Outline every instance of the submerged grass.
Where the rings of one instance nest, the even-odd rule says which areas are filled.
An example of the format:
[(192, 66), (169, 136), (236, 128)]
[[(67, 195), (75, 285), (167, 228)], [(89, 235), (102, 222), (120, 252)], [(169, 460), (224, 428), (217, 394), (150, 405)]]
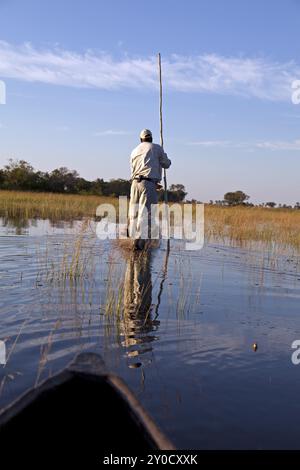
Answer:
[[(139, 255), (132, 255), (125, 242), (120, 245), (108, 244), (100, 248), (91, 219), (86, 216), (79, 225), (76, 233), (72, 236), (50, 237), (38, 253), (38, 262), (37, 285), (41, 280), (49, 301), (53, 295), (54, 302), (49, 304), (52, 309), (54, 304), (58, 316), (51, 331), (41, 344), (36, 385), (47, 371), (48, 363), (52, 361), (51, 352), (56, 341), (60, 341), (61, 332), (69, 320), (65, 313), (74, 309), (76, 316), (76, 330), (78, 345), (88, 329), (87, 324), (95, 325), (97, 321), (103, 321), (105, 333), (104, 340), (110, 348), (112, 339), (126, 350), (126, 356), (132, 360), (145, 352), (153, 350), (151, 344), (156, 339), (159, 322), (156, 307), (160, 302), (158, 291), (165, 271), (153, 273), (149, 262), (149, 272), (146, 276), (143, 264), (139, 267)], [(206, 239), (218, 239), (225, 242), (229, 240), (232, 244), (250, 246), (260, 242), (266, 246), (277, 245), (300, 250), (300, 211), (239, 207), (229, 208), (206, 206)], [(166, 283), (165, 288), (169, 293), (169, 297), (163, 308), (178, 319), (178, 328), (189, 313), (201, 313), (201, 286), (202, 276), (194, 278), (189, 263), (189, 258), (180, 257), (180, 252), (175, 260), (172, 282)], [(95, 207), (102, 202), (108, 202), (110, 198), (95, 198), (88, 196), (80, 196), (76, 206), (77, 196), (55, 195), (42, 195), (43, 213), (45, 218), (50, 218), (47, 207), (55, 208), (55, 201), (60, 201), (60, 217), (64, 218), (62, 208), (64, 203), (68, 209), (67, 214), (73, 213), (74, 218), (80, 217), (75, 207), (87, 207), (93, 213)], [(29, 318), (28, 317), (17, 334), (9, 353), (10, 359)], [(15, 207), (23, 217), (21, 195), (24, 200), (24, 193), (18, 193), (18, 197), (14, 201)], [(0, 396), (5, 383), (10, 378), (7, 374), (0, 385)], [(147, 296), (149, 306), (144, 313), (140, 311), (141, 304), (147, 304)], [(30, 205), (30, 195), (25, 193), (27, 200), (26, 204)], [(74, 207), (69, 211), (70, 202), (74, 202)], [(58, 306), (64, 306), (60, 315)], [(51, 203), (47, 203), (47, 198), (51, 198)], [(113, 203), (117, 205), (117, 199), (113, 199)], [(106, 250), (112, 250), (107, 256)], [(0, 191), (0, 208), (2, 195)], [(41, 195), (33, 194), (35, 198)], [(147, 295), (151, 289), (151, 296)], [(33, 211), (31, 217), (35, 216)]]
[(95, 263), (99, 261), (101, 254), (100, 250), (95, 248), (97, 239), (93, 229), (90, 224), (90, 219), (84, 219), (79, 224), (75, 233), (71, 235), (64, 235), (60, 237), (52, 238), (54, 236), (46, 237), (46, 243), (41, 250), (37, 244), (37, 256), (39, 268), (36, 280), (37, 284), (45, 281), (52, 283), (59, 283), (69, 281), (75, 281), (87, 279), (92, 279), (94, 275)]

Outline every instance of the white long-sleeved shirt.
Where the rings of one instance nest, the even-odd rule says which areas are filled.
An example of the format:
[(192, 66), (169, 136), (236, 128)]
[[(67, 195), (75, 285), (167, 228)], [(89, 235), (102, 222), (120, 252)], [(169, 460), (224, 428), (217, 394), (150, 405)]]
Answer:
[(132, 151), (130, 160), (131, 166), (131, 178), (133, 179), (141, 176), (159, 181), (162, 179), (162, 168), (169, 168), (171, 164), (171, 160), (169, 159), (161, 146), (157, 144), (146, 142), (142, 142)]

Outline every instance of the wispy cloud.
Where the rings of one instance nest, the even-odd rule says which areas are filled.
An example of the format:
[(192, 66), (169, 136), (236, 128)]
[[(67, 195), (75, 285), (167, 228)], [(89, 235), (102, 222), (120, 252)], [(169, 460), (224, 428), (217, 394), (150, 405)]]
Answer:
[(220, 140), (199, 140), (201, 141), (188, 142), (188, 145), (196, 146), (200, 146), (208, 148), (246, 148), (251, 148), (254, 144), (252, 143), (240, 141)]
[(300, 140), (296, 140), (292, 141), (271, 141), (261, 142), (256, 145), (258, 148), (276, 151), (277, 150), (285, 151), (288, 150), (295, 151), (295, 150), (299, 151), (300, 149)]
[(274, 151), (278, 150), (285, 151), (289, 151), (300, 150), (300, 140), (288, 141), (268, 141), (256, 142), (236, 141), (216, 140), (206, 141), (200, 141), (188, 142), (187, 145), (191, 145), (203, 147), (208, 148), (226, 148), (252, 150), (257, 149), (270, 150)]
[[(106, 53), (89, 50), (84, 53), (78, 53), (56, 47), (49, 49), (39, 49), (28, 43), (18, 46), (13, 45), (4, 41), (0, 41), (0, 78), (12, 78), (26, 81), (85, 88), (96, 88), (108, 90), (116, 90), (124, 88), (135, 88), (154, 89), (157, 85), (157, 64), (156, 57), (125, 57), (117, 59)], [(173, 55), (169, 57), (164, 57), (163, 64), (165, 85), (168, 89), (184, 92), (226, 94), (276, 101), (286, 101), (291, 99), (291, 83), (300, 77), (300, 65), (293, 61), (283, 63), (277, 62), (261, 57), (226, 57), (215, 54), (201, 54), (203, 55), (187, 56)]]
[(233, 142), (229, 141), (221, 140), (212, 140), (210, 141), (193, 141), (188, 143), (188, 145), (197, 146), (208, 147), (229, 147), (233, 145)]
[(98, 131), (93, 134), (96, 136), (121, 136), (128, 135), (132, 134), (128, 131), (122, 130), (118, 130), (108, 129), (110, 130)]

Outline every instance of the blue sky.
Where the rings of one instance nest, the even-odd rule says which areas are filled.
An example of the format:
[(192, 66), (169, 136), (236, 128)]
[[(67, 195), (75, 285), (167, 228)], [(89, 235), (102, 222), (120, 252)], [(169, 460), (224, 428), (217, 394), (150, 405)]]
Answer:
[(7, 104), (0, 106), (0, 167), (11, 157), (23, 159), (46, 171), (61, 166), (77, 169), (86, 178), (129, 178), (129, 154), (136, 144), (140, 128), (152, 128), (157, 141), (159, 131), (156, 55), (159, 50), (163, 56), (165, 148), (174, 163), (168, 173), (169, 183), (184, 183), (190, 196), (201, 200), (222, 199), (225, 191), (241, 189), (248, 193), (253, 201), (273, 201), (292, 203), (300, 200), (299, 182), (300, 164), (300, 105), (292, 104), (292, 81), (300, 79), (300, 0), (294, 0), (184, 0), (145, 1), (141, 0), (77, 1), (0, 0), (0, 77), (7, 87)]

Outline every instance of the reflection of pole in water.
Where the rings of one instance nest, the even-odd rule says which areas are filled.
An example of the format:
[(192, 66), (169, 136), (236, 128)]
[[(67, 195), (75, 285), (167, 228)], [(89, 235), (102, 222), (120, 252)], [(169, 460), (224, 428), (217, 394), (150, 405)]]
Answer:
[[(151, 264), (151, 250), (146, 250), (140, 253), (133, 253), (128, 257), (124, 282), (124, 314), (123, 321), (121, 325), (121, 334), (125, 337), (121, 344), (128, 349), (126, 355), (131, 358), (136, 358), (147, 352), (151, 352), (153, 348), (149, 345), (157, 338), (151, 332), (158, 328), (159, 322), (152, 320), (152, 287)], [(142, 364), (136, 361), (131, 367), (137, 367)]]
[(158, 298), (157, 304), (155, 310), (155, 319), (158, 317), (160, 304), (161, 302), (161, 298), (163, 291), (165, 281), (167, 277), (168, 271), (168, 264), (170, 252), (170, 240), (168, 237), (167, 244), (165, 259), (164, 264), (162, 272), (162, 276), (159, 289)]

